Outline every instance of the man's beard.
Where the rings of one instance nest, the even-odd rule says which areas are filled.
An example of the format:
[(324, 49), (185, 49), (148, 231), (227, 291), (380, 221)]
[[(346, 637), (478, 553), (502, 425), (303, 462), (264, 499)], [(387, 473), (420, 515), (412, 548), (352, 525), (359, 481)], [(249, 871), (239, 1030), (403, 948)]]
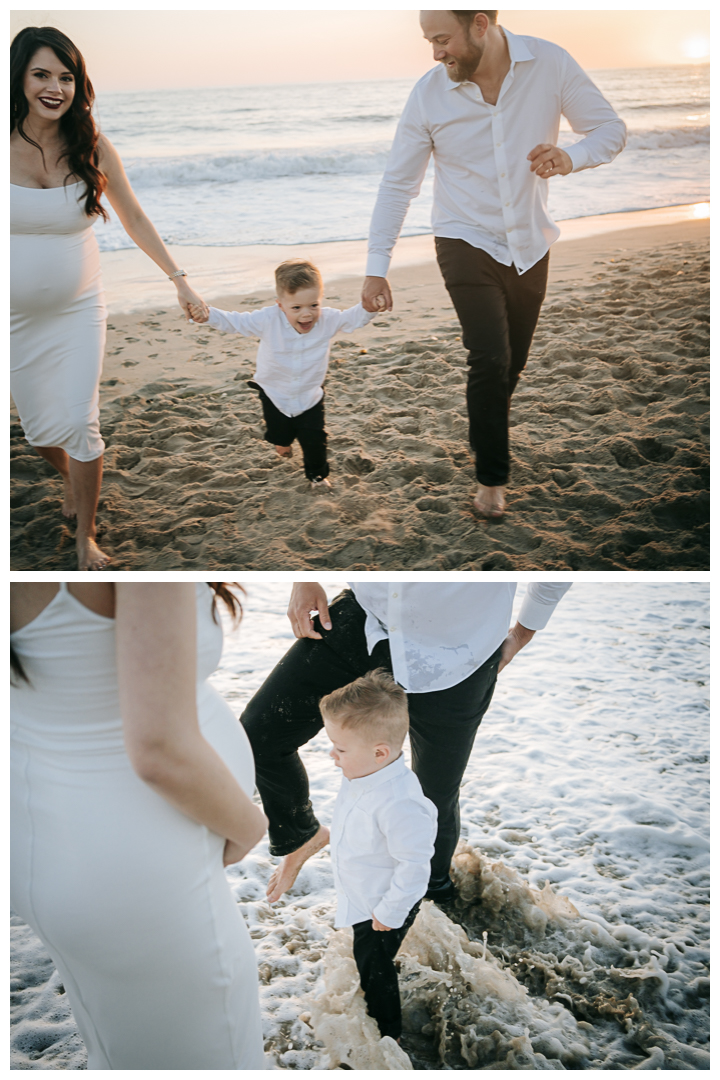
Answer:
[(456, 63), (454, 69), (446, 68), (449, 77), (452, 81), (459, 82), (469, 81), (474, 74), (484, 53), (484, 45), (479, 46), (472, 43), (467, 33), (466, 35), (467, 52), (461, 57), (454, 57)]

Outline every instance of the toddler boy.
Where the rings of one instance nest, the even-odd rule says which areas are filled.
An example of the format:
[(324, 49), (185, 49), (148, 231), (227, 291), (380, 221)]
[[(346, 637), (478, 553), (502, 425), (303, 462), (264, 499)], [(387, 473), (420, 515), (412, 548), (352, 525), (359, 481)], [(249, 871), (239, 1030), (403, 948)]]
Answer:
[(399, 1039), (401, 1028), (400, 996), (394, 958), (416, 916), (428, 884), (437, 825), (437, 812), (433, 803), (423, 795), (417, 776), (404, 765), (402, 746), (409, 725), (406, 695), (387, 672), (377, 669), (324, 697), (319, 703), (326, 731), (333, 745), (331, 756), (344, 774), (331, 825), (331, 857), (338, 900), (335, 926), (353, 925), (355, 958), (369, 1014), (377, 1020), (381, 1035)]
[(297, 438), (302, 450), (305, 474), (313, 491), (320, 493), (329, 489), (326, 434), (324, 424), (323, 383), (327, 372), (331, 339), (341, 331), (350, 332), (367, 324), (375, 316), (358, 304), (346, 311), (321, 307), (322, 281), (319, 270), (310, 262), (297, 259), (284, 262), (275, 271), (277, 294), (276, 305), (251, 312), (228, 312), (209, 307), (209, 317), (199, 306), (191, 304), (190, 309), (194, 322), (205, 322), (222, 331), (260, 338), (254, 377), (248, 384), (259, 391), (266, 428), (264, 437), (282, 457), (292, 457), (292, 442)]

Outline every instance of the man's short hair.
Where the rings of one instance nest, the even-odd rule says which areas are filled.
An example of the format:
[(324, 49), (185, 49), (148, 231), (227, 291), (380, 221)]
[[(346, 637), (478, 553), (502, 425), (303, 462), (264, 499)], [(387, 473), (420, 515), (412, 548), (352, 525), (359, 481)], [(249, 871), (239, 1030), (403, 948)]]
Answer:
[(320, 699), (320, 707), (323, 717), (343, 728), (360, 733), (370, 741), (388, 743), (393, 749), (401, 747), (409, 726), (407, 695), (386, 670), (376, 669)]
[(275, 271), (276, 287), (278, 291), (291, 295), (302, 289), (312, 287), (322, 288), (322, 279), (318, 268), (311, 262), (299, 259), (292, 259), (284, 262), (277, 267)]
[(451, 11), (460, 22), (464, 24), (466, 30), (467, 30), (477, 14), (481, 13), (487, 16), (490, 24), (495, 26), (497, 23), (498, 10), (493, 11)]

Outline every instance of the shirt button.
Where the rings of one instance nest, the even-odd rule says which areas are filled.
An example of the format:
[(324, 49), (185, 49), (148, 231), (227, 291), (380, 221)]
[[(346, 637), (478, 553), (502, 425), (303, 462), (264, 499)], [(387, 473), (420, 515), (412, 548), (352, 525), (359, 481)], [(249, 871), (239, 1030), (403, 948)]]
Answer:
[(506, 174), (504, 172), (500, 174), (501, 176), (501, 178), (505, 178)]
[(507, 201), (504, 205), (507, 207), (511, 206), (510, 205), (509, 201), (508, 203)]
[(499, 142), (495, 144), (498, 146), (496, 147), (501, 147), (503, 143)]
[(391, 633), (396, 631), (396, 626), (392, 626), (389, 628)]
[(396, 598), (398, 597), (398, 593), (397, 592), (393, 592), (395, 593), (392, 593), (392, 598)]

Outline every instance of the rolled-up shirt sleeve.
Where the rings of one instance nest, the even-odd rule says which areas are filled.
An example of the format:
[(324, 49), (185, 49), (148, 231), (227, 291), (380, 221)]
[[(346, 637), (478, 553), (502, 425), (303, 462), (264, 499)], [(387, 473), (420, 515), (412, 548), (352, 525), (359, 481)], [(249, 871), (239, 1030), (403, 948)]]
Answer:
[(426, 892), (430, 874), (430, 865), (437, 829), (437, 811), (434, 805), (425, 799), (421, 803), (414, 799), (405, 799), (386, 804), (378, 814), (378, 824), (386, 839), (388, 851), (396, 863), (389, 889), (375, 907), (373, 913), (376, 919), (384, 925), (394, 928), (402, 926), (411, 908)]
[(581, 141), (564, 149), (571, 159), (574, 172), (611, 162), (625, 147), (627, 136), (627, 127), (597, 87), (574, 59), (565, 52), (563, 58), (561, 110), (574, 132), (586, 136)]
[(563, 596), (570, 588), (572, 583), (548, 583), (532, 582), (528, 586), (518, 617), (518, 622), (527, 629), (535, 631), (545, 628), (555, 608)]
[(389, 267), (393, 249), (401, 230), (411, 200), (419, 194), (432, 150), (432, 138), (421, 117), (417, 92), (413, 91), (401, 116), (380, 187), (370, 225), (366, 274), (370, 276), (386, 277)]

